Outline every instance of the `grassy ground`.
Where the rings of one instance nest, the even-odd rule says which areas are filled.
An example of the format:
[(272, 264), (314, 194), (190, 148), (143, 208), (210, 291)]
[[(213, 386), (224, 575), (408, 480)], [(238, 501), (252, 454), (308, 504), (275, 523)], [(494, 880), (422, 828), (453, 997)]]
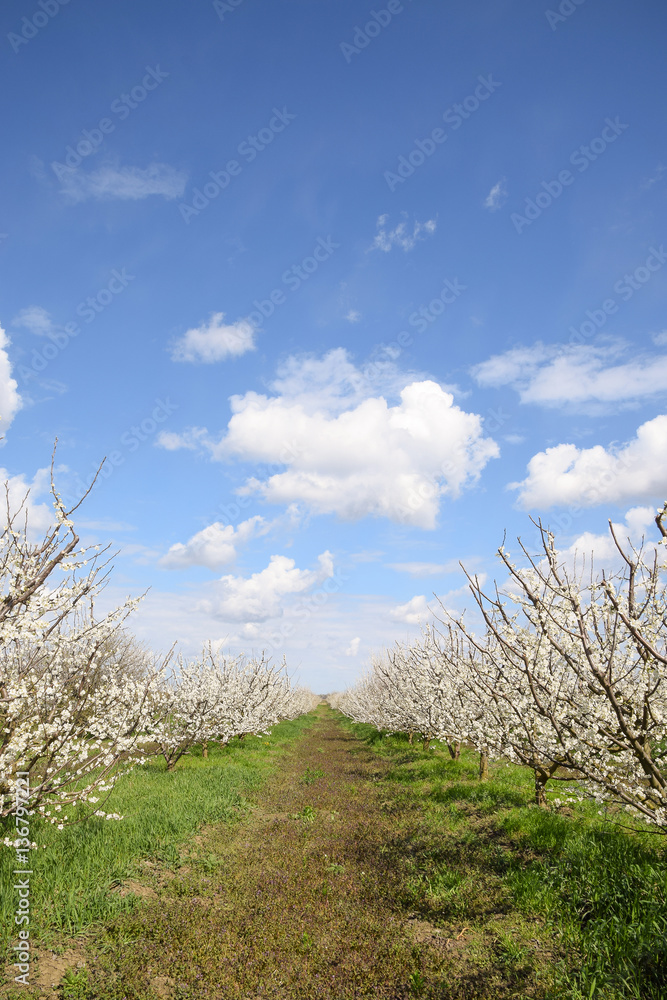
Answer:
[[(41, 967), (62, 983), (56, 996), (77, 1000), (156, 1000), (160, 997), (224, 1000), (363, 1000), (457, 1000), (567, 997), (576, 1000), (657, 1000), (667, 995), (667, 858), (659, 838), (616, 830), (587, 805), (547, 812), (531, 807), (532, 779), (519, 768), (492, 765), (489, 782), (478, 781), (474, 754), (452, 762), (443, 748), (425, 751), (400, 736), (385, 737), (321, 706), (313, 716), (278, 727), (267, 744), (250, 739), (211, 758), (190, 757), (171, 775), (155, 764), (122, 781), (108, 809), (126, 814), (126, 821), (45, 834), (60, 848), (45, 851), (34, 881), (41, 932), (57, 950), (67, 949), (58, 964), (43, 954)], [(21, 997), (48, 995), (36, 989)]]
[[(224, 748), (211, 743), (209, 760), (203, 761), (199, 747), (182, 759), (174, 773), (168, 773), (161, 758), (137, 769), (119, 781), (104, 809), (125, 816), (122, 822), (97, 819), (59, 831), (33, 817), (31, 821), (31, 837), (40, 847), (31, 854), (31, 941), (39, 941), (41, 964), (50, 968), (42, 980), (64, 969), (68, 961), (52, 961), (71, 947), (74, 938), (81, 947), (90, 927), (108, 924), (119, 914), (132, 911), (145, 892), (140, 880), (146, 867), (172, 865), (179, 861), (181, 847), (197, 835), (203, 825), (223, 821), (229, 826), (247, 814), (249, 798), (276, 767), (287, 746), (314, 722), (311, 716), (275, 726), (270, 738), (247, 737)], [(0, 849), (0, 924), (2, 953), (16, 941), (14, 922), (15, 894), (6, 889), (13, 884), (14, 852)], [(0, 835), (15, 836), (13, 822)], [(38, 964), (33, 967), (36, 979)]]
[[(504, 764), (490, 765), (490, 781), (478, 781), (478, 757), (464, 750), (459, 761), (452, 761), (444, 748), (433, 751), (410, 746), (405, 735), (384, 736), (369, 726), (353, 725), (346, 720), (343, 725), (392, 766), (386, 777), (400, 784), (423, 803), (423, 823), (414, 847), (413, 872), (405, 883), (404, 903), (437, 926), (457, 918), (468, 927), (466, 948), (461, 953), (462, 976), (469, 974), (478, 962), (515, 986), (517, 997), (541, 996), (614, 1000), (659, 1000), (667, 995), (667, 846), (661, 836), (647, 833), (644, 824), (626, 819), (625, 814), (601, 815), (596, 805), (576, 803), (544, 811), (533, 806), (532, 774), (524, 769)], [(549, 792), (550, 799), (567, 798), (567, 787), (558, 781)], [(615, 819), (632, 827), (627, 831), (614, 824)]]

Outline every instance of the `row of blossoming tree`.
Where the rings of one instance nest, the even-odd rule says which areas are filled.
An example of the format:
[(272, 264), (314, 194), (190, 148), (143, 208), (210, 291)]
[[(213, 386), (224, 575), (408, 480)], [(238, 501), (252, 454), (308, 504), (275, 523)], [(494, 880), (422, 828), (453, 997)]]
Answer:
[(479, 626), (474, 630), (464, 616), (451, 615), (440, 602), (440, 610), (415, 643), (395, 646), (373, 662), (372, 669), (352, 688), (340, 695), (337, 707), (354, 720), (373, 724), (379, 729), (420, 734), (427, 746), (433, 738), (446, 743), (453, 758), (458, 756), (462, 743), (475, 748), (480, 754), (480, 777), (486, 777), (489, 758), (515, 762), (534, 771), (536, 803), (546, 805), (545, 786), (552, 780), (576, 781), (581, 793), (600, 802), (615, 802), (646, 821), (657, 831), (667, 834), (667, 594), (665, 580), (667, 533), (667, 503), (655, 516), (660, 541), (637, 547), (621, 539), (610, 521), (610, 530), (618, 555), (618, 569), (596, 571), (592, 561), (558, 553), (553, 534), (537, 521), (541, 546), (536, 557), (520, 542), (520, 564), (515, 563), (503, 545), (498, 552), (506, 577), (487, 591), (477, 577), (467, 574)]
[(201, 744), (207, 757), (209, 742), (267, 733), (276, 722), (308, 712), (318, 700), (309, 690), (293, 685), (283, 664), (278, 667), (262, 658), (226, 657), (208, 647), (196, 661), (153, 656), (128, 634), (124, 624), (139, 602), (133, 598), (107, 614), (97, 615), (95, 601), (108, 577), (111, 563), (107, 548), (82, 546), (71, 518), (78, 505), (68, 510), (52, 484), (54, 523), (37, 543), (32, 541), (27, 516), (27, 497), (13, 506), (8, 489), (5, 526), (0, 541), (0, 816), (14, 813), (17, 775), (29, 776), (31, 808), (59, 827), (91, 814), (114, 817), (98, 807), (124, 772), (153, 755), (163, 755), (169, 771), (194, 744)]

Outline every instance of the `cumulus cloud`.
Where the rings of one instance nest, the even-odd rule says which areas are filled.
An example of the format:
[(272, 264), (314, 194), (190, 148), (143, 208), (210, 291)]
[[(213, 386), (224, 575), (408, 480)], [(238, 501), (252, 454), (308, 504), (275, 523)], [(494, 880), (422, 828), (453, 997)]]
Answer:
[(361, 637), (356, 637), (351, 640), (349, 645), (345, 651), (345, 655), (349, 657), (354, 657), (358, 655), (359, 648), (361, 641)]
[(194, 535), (185, 543), (177, 543), (171, 546), (167, 553), (159, 562), (162, 567), (168, 569), (182, 569), (198, 565), (215, 570), (231, 563), (236, 559), (238, 547), (253, 538), (267, 533), (271, 526), (260, 516), (255, 516), (235, 526), (218, 522), (213, 523)]
[(498, 210), (503, 206), (507, 199), (507, 195), (506, 178), (501, 178), (491, 189), (484, 201), (484, 207), (493, 213)]
[(172, 449), (197, 445), (219, 461), (235, 460), (284, 465), (286, 470), (263, 479), (251, 477), (238, 492), (259, 495), (269, 502), (283, 504), (302, 501), (315, 513), (333, 513), (350, 521), (371, 515), (433, 529), (443, 496), (455, 497), (477, 481), (487, 462), (499, 454), (497, 443), (483, 434), (482, 418), (455, 405), (452, 394), (430, 379), (402, 385), (397, 405), (390, 405), (384, 396), (364, 396), (369, 388), (342, 350), (330, 353), (321, 361), (293, 359), (283, 367), (273, 387), (277, 395), (269, 396), (252, 392), (231, 397), (232, 416), (225, 433), (217, 440), (200, 427), (160, 442)]
[(34, 541), (41, 536), (54, 522), (53, 509), (50, 503), (37, 503), (37, 498), (49, 494), (50, 484), (50, 469), (44, 468), (38, 470), (30, 482), (23, 473), (12, 475), (4, 468), (0, 468), (0, 487), (2, 491), (1, 503), (5, 504), (5, 489), (8, 493), (10, 511), (14, 513), (18, 512), (24, 502), (21, 522), (25, 521), (25, 514), (27, 514), (30, 541)]
[(436, 230), (437, 224), (434, 218), (423, 222), (415, 221), (410, 228), (407, 219), (407, 213), (402, 213), (406, 218), (393, 229), (386, 228), (389, 218), (388, 214), (381, 215), (377, 221), (377, 232), (370, 250), (380, 250), (388, 254), (395, 246), (406, 252), (412, 251), (419, 240), (424, 239), (426, 235), (432, 235)]
[(171, 345), (171, 359), (178, 362), (193, 362), (212, 363), (238, 356), (255, 349), (253, 325), (246, 319), (239, 319), (230, 324), (224, 324), (224, 314), (220, 312), (211, 315), (208, 321), (203, 323), (198, 327), (187, 330), (185, 334)]
[(153, 195), (159, 195), (169, 200), (179, 197), (184, 193), (187, 175), (166, 164), (154, 163), (145, 168), (107, 165), (90, 172), (79, 169), (70, 169), (60, 175), (61, 190), (70, 202), (77, 203), (90, 199), (103, 200), (140, 200)]
[[(538, 342), (530, 347), (516, 347), (488, 359), (471, 370), (479, 385), (495, 387), (508, 385), (517, 391), (521, 402), (553, 407), (572, 406), (590, 412), (651, 397), (667, 391), (667, 355), (642, 354), (624, 341), (607, 339), (594, 344), (548, 345)], [(659, 336), (653, 340), (657, 345), (662, 346)]]
[(523, 508), (546, 508), (557, 505), (593, 506), (604, 503), (619, 503), (662, 498), (667, 494), (667, 466), (664, 459), (667, 454), (667, 415), (660, 415), (638, 427), (635, 438), (623, 446), (605, 448), (600, 445), (582, 449), (572, 444), (561, 444), (534, 455), (528, 465), (528, 475), (522, 482), (510, 484), (510, 488), (519, 490), (518, 501)]
[(351, 323), (356, 323), (360, 321), (362, 317), (362, 315), (359, 311), (354, 309), (350, 309), (344, 318)]
[(430, 614), (425, 595), (416, 595), (404, 604), (398, 605), (390, 611), (390, 617), (392, 620), (412, 625), (418, 625), (427, 618)]
[[(623, 568), (623, 562), (610, 531), (600, 534), (589, 531), (580, 533), (566, 548), (559, 548), (560, 554), (570, 566), (581, 569), (592, 557), (594, 565), (600, 569), (604, 568), (610, 570)], [(614, 522), (613, 525), (616, 536), (621, 545), (633, 545), (637, 547), (645, 540), (647, 549), (657, 549), (659, 536), (654, 522), (656, 514), (655, 507), (638, 506), (630, 509), (625, 513), (624, 522)]]
[(18, 390), (18, 384), (12, 376), (12, 368), (7, 349), (10, 345), (10, 341), (5, 331), (0, 326), (0, 434), (4, 433), (13, 421), (14, 417), (22, 405), (22, 400)]
[(291, 595), (304, 593), (332, 576), (334, 571), (332, 554), (326, 551), (318, 557), (318, 568), (314, 570), (301, 570), (296, 567), (295, 560), (281, 555), (272, 555), (268, 567), (248, 578), (230, 575), (223, 576), (217, 584), (215, 599), (203, 602), (201, 608), (207, 613), (222, 620), (232, 622), (263, 622), (282, 615), (284, 599)]

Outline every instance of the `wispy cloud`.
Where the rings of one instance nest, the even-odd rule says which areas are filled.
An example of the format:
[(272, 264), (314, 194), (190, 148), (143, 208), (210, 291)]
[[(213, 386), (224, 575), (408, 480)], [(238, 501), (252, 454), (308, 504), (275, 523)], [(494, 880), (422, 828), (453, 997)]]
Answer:
[(77, 203), (90, 199), (103, 200), (140, 200), (153, 195), (158, 195), (170, 200), (181, 196), (185, 189), (187, 174), (166, 164), (160, 163), (152, 163), (146, 168), (105, 165), (94, 171), (86, 172), (80, 169), (73, 169), (61, 177), (61, 190), (70, 202)]
[(33, 305), (25, 308), (18, 313), (12, 321), (11, 325), (14, 327), (24, 328), (37, 335), (42, 336), (47, 335), (53, 331), (54, 326), (49, 313), (42, 307)]
[(460, 568), (457, 560), (451, 560), (446, 563), (441, 564), (426, 562), (417, 562), (397, 563), (389, 564), (389, 568), (393, 569), (398, 572), (403, 572), (415, 577), (421, 577), (441, 575), (456, 572)]
[(377, 221), (377, 233), (369, 250), (380, 250), (386, 253), (390, 252), (393, 247), (397, 247), (406, 252), (411, 251), (419, 241), (434, 233), (437, 227), (436, 219), (431, 219), (423, 222), (415, 221), (410, 228), (407, 221), (407, 213), (403, 213), (405, 220), (401, 222), (393, 229), (386, 228), (389, 218), (388, 214), (381, 215)]
[[(566, 345), (536, 343), (529, 347), (518, 346), (492, 357), (474, 367), (471, 372), (479, 384), (486, 387), (510, 386), (516, 390), (522, 403), (531, 403), (549, 407), (575, 407), (580, 411), (595, 414), (628, 405), (667, 392), (667, 355), (641, 353), (621, 339), (601, 338), (597, 343)], [(664, 333), (652, 335), (657, 346), (666, 345), (667, 337)]]
[(495, 212), (503, 206), (507, 199), (508, 195), (505, 178), (501, 178), (491, 189), (484, 201), (484, 207), (490, 211)]

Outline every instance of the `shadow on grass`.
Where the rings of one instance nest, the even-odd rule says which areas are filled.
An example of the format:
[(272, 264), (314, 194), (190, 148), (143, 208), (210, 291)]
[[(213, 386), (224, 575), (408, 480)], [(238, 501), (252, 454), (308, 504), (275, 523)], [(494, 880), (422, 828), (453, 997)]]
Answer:
[(505, 784), (493, 782), (467, 782), (460, 779), (456, 784), (435, 788), (430, 792), (429, 797), (432, 801), (442, 804), (455, 804), (461, 802), (466, 802), (481, 807), (484, 812), (495, 811), (502, 807), (519, 807), (526, 806), (530, 800), (528, 794), (522, 790), (510, 787)]

